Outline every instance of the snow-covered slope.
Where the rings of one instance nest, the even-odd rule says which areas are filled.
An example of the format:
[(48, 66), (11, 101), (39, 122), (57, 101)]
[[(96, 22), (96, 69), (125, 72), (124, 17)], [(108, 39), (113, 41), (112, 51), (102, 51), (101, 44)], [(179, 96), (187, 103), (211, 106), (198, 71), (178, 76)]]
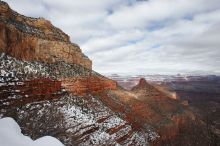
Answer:
[[(113, 111), (101, 101), (98, 96), (88, 94), (83, 96), (75, 96), (70, 93), (66, 92), (64, 88), (58, 89), (55, 84), (60, 77), (85, 76), (92, 73), (90, 71), (77, 65), (71, 65), (60, 62), (53, 64), (47, 64), (40, 62), (30, 62), (18, 60), (9, 56), (2, 54), (0, 58), (1, 63), (0, 66), (0, 77), (1, 81), (0, 90), (0, 117), (12, 117), (20, 124), (23, 133), (34, 139), (37, 139), (43, 136), (49, 135), (57, 138), (67, 146), (78, 145), (143, 145), (141, 146), (148, 145), (149, 136), (153, 135), (157, 136), (154, 131), (142, 130), (134, 130), (131, 123), (127, 122), (120, 114)], [(50, 92), (44, 92), (45, 87)], [(33, 82), (35, 83), (30, 86), (29, 82)], [(56, 98), (49, 98), (52, 97), (56, 96)], [(49, 81), (45, 80), (47, 77)]]
[(91, 96), (78, 97), (76, 96), (66, 95), (57, 100), (36, 102), (35, 103), (27, 104), (19, 108), (1, 111), (4, 116), (14, 116), (18, 122), (22, 127), (22, 129), (25, 133), (35, 139), (39, 138), (41, 136), (46, 135), (50, 135), (55, 137), (61, 140), (66, 146), (79, 145), (127, 145), (131, 144), (136, 145), (148, 145), (147, 136), (151, 133), (147, 133), (142, 131), (134, 131), (129, 123), (124, 120), (110, 109), (103, 104), (95, 97)]

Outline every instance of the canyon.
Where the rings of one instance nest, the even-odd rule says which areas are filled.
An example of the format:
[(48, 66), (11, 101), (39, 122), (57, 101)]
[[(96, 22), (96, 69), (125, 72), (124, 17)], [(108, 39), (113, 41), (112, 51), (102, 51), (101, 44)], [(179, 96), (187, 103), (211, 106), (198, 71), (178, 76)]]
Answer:
[(206, 126), (208, 128), (203, 130), (209, 131), (209, 136), (214, 142), (213, 146), (215, 143), (219, 143), (220, 139), (219, 120), (220, 122), (219, 115), (220, 111), (219, 107), (220, 99), (220, 94), (219, 90), (220, 86), (220, 77), (216, 75), (183, 75), (179, 74), (175, 75), (140, 75), (126, 76), (114, 74), (107, 76), (110, 78), (118, 82), (119, 85), (128, 90), (132, 90), (131, 85), (136, 86), (138, 83), (140, 77), (145, 78), (149, 84), (170, 98), (178, 100), (182, 104), (188, 107)]
[(69, 36), (43, 18), (32, 18), (21, 15), (11, 9), (7, 3), (0, 1), (0, 108), (0, 117), (12, 117), (20, 126), (23, 134), (27, 135), (34, 139), (47, 135), (52, 136), (60, 140), (65, 146), (82, 145), (138, 145), (142, 146), (149, 145), (157, 146), (164, 145), (194, 145), (204, 146), (212, 144), (207, 136), (207, 132), (203, 131), (204, 125), (187, 105), (184, 104), (175, 98), (172, 98), (161, 90), (147, 82), (144, 78), (139, 77), (135, 84), (129, 84), (130, 90), (122, 88), (115, 78), (108, 78), (92, 70), (92, 61), (86, 56), (82, 52), (81, 48), (76, 44), (70, 42)]

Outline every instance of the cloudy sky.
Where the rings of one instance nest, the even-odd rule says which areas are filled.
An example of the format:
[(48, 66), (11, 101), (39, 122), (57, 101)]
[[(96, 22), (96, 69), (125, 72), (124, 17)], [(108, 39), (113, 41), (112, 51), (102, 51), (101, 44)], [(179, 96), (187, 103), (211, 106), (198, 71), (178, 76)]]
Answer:
[(127, 0), (6, 0), (12, 8), (22, 14), (34, 17), (43, 17), (50, 20), (56, 26), (60, 28), (71, 37), (71, 41), (80, 45), (84, 53), (92, 59), (94, 70), (106, 74), (112, 73), (129, 74), (170, 74), (183, 73), (220, 74), (220, 0)]

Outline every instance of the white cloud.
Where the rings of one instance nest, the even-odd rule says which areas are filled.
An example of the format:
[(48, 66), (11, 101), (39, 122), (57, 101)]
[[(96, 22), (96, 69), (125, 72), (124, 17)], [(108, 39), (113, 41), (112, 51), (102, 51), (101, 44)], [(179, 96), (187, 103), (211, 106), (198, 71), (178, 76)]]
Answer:
[(125, 6), (120, 9), (113, 14), (108, 17), (107, 20), (113, 27), (118, 29), (122, 29), (129, 28), (127, 29), (136, 28), (142, 28), (147, 26), (152, 22), (158, 22), (166, 20), (166, 19), (171, 20), (180, 18), (185, 16), (192, 15), (196, 13), (210, 10), (215, 9), (218, 5), (219, 2), (216, 0), (214, 0), (208, 4), (206, 0), (192, 0), (194, 1), (186, 0), (151, 0), (148, 2), (140, 3), (140, 2), (130, 6)]
[(104, 0), (78, 1), (74, 0), (70, 1), (50, 0), (32, 0), (34, 1), (24, 0), (19, 1), (13, 0), (7, 0), (13, 9), (26, 15), (33, 16), (42, 16), (52, 21), (52, 23), (59, 27), (70, 35), (72, 41), (79, 44), (83, 50), (93, 61), (94, 69), (102, 73), (131, 73), (136, 74), (159, 73), (167, 73), (196, 72), (194, 71), (220, 74), (220, 40), (220, 9), (219, 0), (213, 0), (208, 2), (205, 0), (156, 0), (143, 1), (129, 0)]
[[(144, 35), (144, 33), (138, 30), (130, 30), (128, 31), (121, 31), (115, 34), (111, 35), (112, 34), (103, 36), (92, 38), (88, 41), (81, 47), (85, 48), (89, 48), (90, 50), (87, 52), (90, 53), (103, 53), (103, 51), (111, 51), (121, 46), (124, 46), (128, 44), (131, 44), (141, 39)], [(114, 50), (117, 51), (121, 51), (119, 50)]]

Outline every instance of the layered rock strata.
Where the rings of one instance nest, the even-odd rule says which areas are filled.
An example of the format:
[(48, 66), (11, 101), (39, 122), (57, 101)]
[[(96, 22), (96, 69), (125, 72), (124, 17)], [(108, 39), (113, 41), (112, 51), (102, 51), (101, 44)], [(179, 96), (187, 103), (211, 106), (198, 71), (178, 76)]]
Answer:
[(19, 59), (30, 61), (40, 61), (44, 62), (51, 63), (62, 60), (68, 63), (72, 63), (81, 65), (86, 68), (92, 69), (92, 61), (86, 56), (82, 52), (79, 46), (70, 42), (69, 36), (67, 35), (59, 29), (53, 26), (49, 21), (42, 18), (32, 18), (21, 15), (11, 9), (10, 8), (7, 3), (0, 1), (0, 52), (4, 52), (9, 55)]

